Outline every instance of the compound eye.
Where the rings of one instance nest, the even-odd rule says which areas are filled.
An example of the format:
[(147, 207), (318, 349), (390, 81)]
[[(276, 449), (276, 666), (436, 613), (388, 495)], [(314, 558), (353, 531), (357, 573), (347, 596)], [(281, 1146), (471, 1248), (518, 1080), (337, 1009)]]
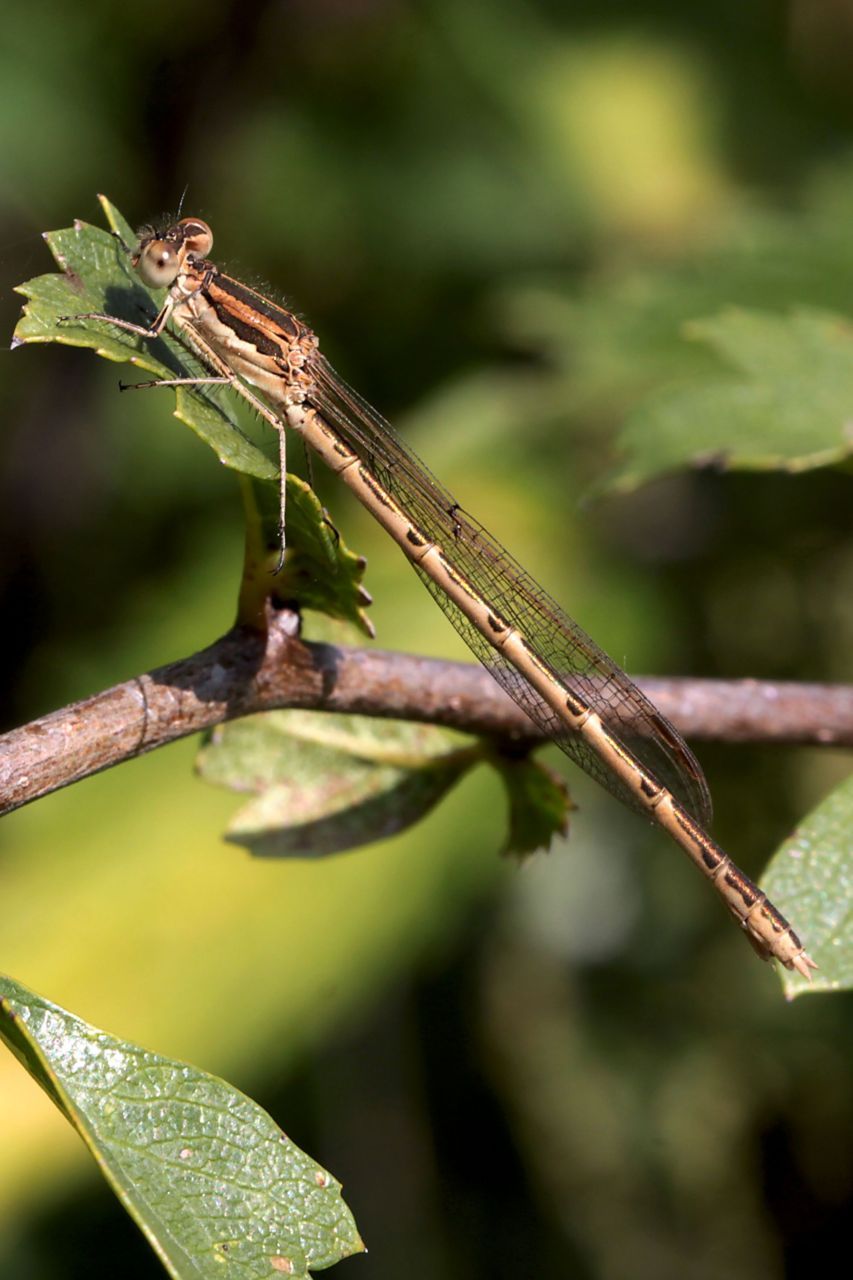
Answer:
[(164, 240), (155, 240), (146, 245), (133, 264), (144, 283), (150, 287), (158, 288), (170, 286), (174, 281), (181, 266), (181, 257), (175, 245)]
[(213, 244), (213, 236), (209, 225), (197, 218), (185, 218), (179, 223), (183, 236), (183, 242), (189, 253), (196, 257), (205, 258), (210, 254)]

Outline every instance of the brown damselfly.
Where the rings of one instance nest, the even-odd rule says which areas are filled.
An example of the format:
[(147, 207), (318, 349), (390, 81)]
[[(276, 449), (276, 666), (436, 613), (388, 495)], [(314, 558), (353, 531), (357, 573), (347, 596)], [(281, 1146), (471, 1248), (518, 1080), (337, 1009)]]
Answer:
[(214, 239), (206, 222), (186, 217), (163, 229), (145, 229), (131, 260), (144, 284), (170, 290), (159, 313), (148, 326), (97, 313), (75, 319), (101, 320), (146, 339), (155, 339), (169, 323), (209, 372), (208, 376), (170, 379), (141, 385), (228, 384), (278, 431), (284, 532), (285, 427), (293, 429), (351, 489), (404, 552), (439, 605), (485, 667), (546, 735), (583, 769), (626, 804), (657, 822), (711, 881), (762, 959), (776, 959), (807, 977), (814, 965), (793, 929), (762, 892), (706, 833), (711, 813), (709, 794), (700, 765), (676, 731), (622, 670), (560, 608), (504, 548), (450, 496), (388, 423), (338, 376), (320, 352), (315, 334), (294, 314), (226, 274), (208, 259)]

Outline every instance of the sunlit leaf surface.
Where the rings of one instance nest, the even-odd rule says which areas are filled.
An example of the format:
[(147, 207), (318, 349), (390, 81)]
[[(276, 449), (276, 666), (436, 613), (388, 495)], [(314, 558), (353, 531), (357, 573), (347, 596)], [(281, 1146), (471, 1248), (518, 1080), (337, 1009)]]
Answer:
[(302, 1277), (363, 1249), (352, 1215), (340, 1195), (340, 1184), (295, 1145), (257, 1104), (221, 1079), (106, 1034), (5, 977), (0, 977), (0, 1036), (76, 1128), (120, 1201), (142, 1230), (170, 1275), (179, 1280), (208, 1280), (225, 1276), (246, 1280), (283, 1275)]
[(851, 776), (803, 820), (771, 860), (762, 886), (785, 914), (796, 923), (796, 928), (819, 967), (810, 984), (795, 974), (784, 973), (786, 991), (791, 995), (843, 990), (853, 987), (853, 780)]

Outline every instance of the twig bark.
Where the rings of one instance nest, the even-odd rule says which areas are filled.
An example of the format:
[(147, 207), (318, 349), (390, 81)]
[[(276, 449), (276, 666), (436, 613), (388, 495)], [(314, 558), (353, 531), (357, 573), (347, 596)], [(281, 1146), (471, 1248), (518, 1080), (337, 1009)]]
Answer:
[[(540, 740), (537, 728), (481, 667), (371, 649), (343, 648), (297, 640), (295, 614), (270, 611), (266, 634), (238, 626), (200, 653), (122, 683), (0, 736), (0, 814), (9, 812), (45, 794), (178, 739), (243, 715), (280, 708), (314, 709), (428, 722), (524, 744)], [(688, 739), (853, 746), (853, 686), (781, 683), (754, 680), (640, 679), (636, 682)]]

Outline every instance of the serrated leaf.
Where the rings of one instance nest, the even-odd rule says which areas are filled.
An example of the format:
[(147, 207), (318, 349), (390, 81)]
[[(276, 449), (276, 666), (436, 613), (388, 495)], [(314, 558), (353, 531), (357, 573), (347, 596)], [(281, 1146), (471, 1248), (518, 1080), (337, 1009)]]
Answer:
[(558, 835), (564, 836), (568, 833), (569, 815), (573, 808), (566, 782), (560, 775), (532, 756), (511, 759), (493, 752), (490, 759), (497, 769), (505, 787), (508, 801), (508, 832), (503, 852), (521, 857), (549, 848), (553, 838)]
[(257, 1104), (225, 1082), (188, 1065), (151, 1052), (100, 1031), (10, 979), (0, 975), (0, 1036), (79, 1132), (119, 1200), (140, 1227), (169, 1274), (177, 1280), (253, 1280), (280, 1275), (303, 1277), (364, 1249), (351, 1214), (340, 1195), (340, 1184), (285, 1136)]
[(724, 468), (800, 471), (843, 461), (853, 453), (853, 323), (839, 315), (802, 309), (785, 316), (733, 308), (688, 326), (688, 334), (712, 349), (720, 359), (740, 373), (740, 377), (712, 375), (655, 394), (629, 416), (617, 440), (625, 460), (605, 486), (624, 490), (633, 488), (662, 473), (683, 466), (712, 463)]
[(365, 612), (372, 599), (363, 584), (367, 560), (350, 550), (339, 533), (331, 525), (313, 489), (299, 477), (288, 474), (286, 500), (286, 553), (283, 567), (276, 572), (275, 566), (280, 557), (279, 504), (278, 487), (259, 484), (249, 479), (242, 481), (246, 522), (246, 547), (243, 579), (238, 613), (240, 621), (252, 623), (261, 616), (264, 600), (271, 595), (284, 604), (296, 601), (302, 608), (313, 609), (352, 624), (370, 639), (376, 632)]
[(199, 754), (197, 768), (207, 780), (241, 792), (251, 791), (257, 797), (238, 812), (227, 828), (227, 838), (259, 857), (317, 857), (352, 849), (392, 836), (417, 823), (482, 756), (479, 747), (458, 748), (452, 734), (431, 726), (309, 712), (283, 711), (250, 717), (219, 727)]
[[(288, 526), (286, 536), (289, 552), (282, 572), (273, 574), (280, 542), (278, 467), (243, 430), (221, 387), (175, 387), (175, 415), (212, 448), (221, 462), (251, 480), (272, 482), (246, 489), (247, 533), (246, 568), (240, 601), (240, 621), (261, 625), (263, 601), (272, 594), (352, 623), (370, 638), (375, 633), (363, 610), (371, 601), (362, 584), (366, 562), (349, 550), (329, 523), (318, 501), (303, 480), (287, 477)], [(204, 375), (208, 372), (168, 328), (155, 342), (113, 327), (106, 321), (73, 319), (86, 312), (101, 312), (138, 323), (148, 323), (158, 313), (166, 291), (147, 289), (132, 268), (127, 250), (114, 234), (78, 221), (73, 227), (45, 234), (62, 274), (43, 275), (17, 287), (28, 300), (12, 343), (54, 342), (89, 347), (107, 359), (129, 362), (157, 378)], [(126, 246), (135, 243), (136, 236), (120, 213), (104, 196), (100, 198), (110, 225)]]
[[(40, 342), (53, 342), (91, 348), (106, 359), (129, 362), (157, 379), (201, 375), (206, 372), (173, 334), (167, 331), (155, 342), (111, 327), (107, 322), (72, 318), (91, 311), (107, 313), (138, 324), (150, 322), (158, 312), (166, 291), (147, 289), (131, 267), (129, 257), (117, 239), (107, 231), (79, 221), (72, 227), (44, 234), (62, 274), (43, 275), (18, 286), (16, 291), (29, 299), (13, 336), (13, 345)], [(176, 388), (175, 414), (212, 448), (221, 462), (231, 468), (262, 479), (276, 479), (277, 467), (245, 433), (215, 387)], [(117, 210), (102, 196), (101, 201), (112, 225), (126, 238), (130, 228)]]
[(809, 982), (794, 974), (783, 971), (784, 986), (789, 997), (853, 988), (853, 779), (852, 775), (806, 817), (773, 857), (762, 880), (762, 887), (793, 924), (818, 967)]

